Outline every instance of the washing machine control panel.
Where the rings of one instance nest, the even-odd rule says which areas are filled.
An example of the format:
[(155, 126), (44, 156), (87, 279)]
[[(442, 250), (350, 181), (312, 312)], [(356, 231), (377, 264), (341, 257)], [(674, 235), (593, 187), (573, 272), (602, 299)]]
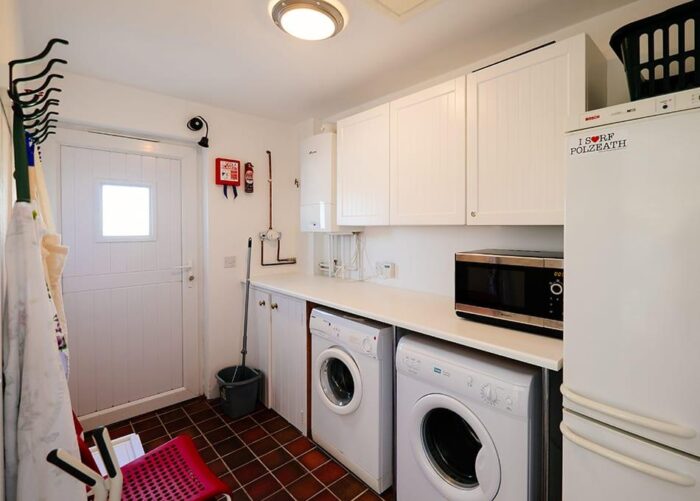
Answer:
[(526, 388), (511, 384), (489, 375), (472, 369), (456, 366), (442, 360), (423, 356), (409, 350), (398, 351), (397, 356), (397, 368), (399, 372), (430, 383), (435, 386), (435, 391), (444, 391), (469, 401), (500, 410), (504, 412), (520, 415), (527, 415), (528, 411), (525, 396)]
[(383, 332), (373, 329), (364, 329), (369, 332), (361, 332), (359, 328), (356, 328), (352, 325), (345, 325), (341, 322), (335, 322), (329, 319), (327, 315), (317, 315), (313, 312), (310, 319), (310, 329), (313, 335), (319, 336), (344, 346), (354, 351), (373, 358), (377, 358), (378, 352), (378, 338)]

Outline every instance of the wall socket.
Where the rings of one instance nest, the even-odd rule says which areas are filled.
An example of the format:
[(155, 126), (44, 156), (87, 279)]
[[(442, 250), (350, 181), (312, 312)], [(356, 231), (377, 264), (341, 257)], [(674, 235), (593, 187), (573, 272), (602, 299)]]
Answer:
[(236, 256), (225, 256), (224, 259), (224, 268), (234, 268), (236, 265)]
[(379, 278), (386, 279), (392, 279), (396, 277), (395, 263), (387, 262), (376, 263), (376, 273)]

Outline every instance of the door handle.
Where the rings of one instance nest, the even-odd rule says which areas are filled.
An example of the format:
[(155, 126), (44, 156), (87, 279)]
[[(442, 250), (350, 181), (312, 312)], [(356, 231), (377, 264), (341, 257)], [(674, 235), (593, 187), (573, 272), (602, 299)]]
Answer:
[(564, 385), (561, 385), (560, 390), (563, 396), (576, 404), (621, 420), (658, 432), (682, 438), (692, 438), (696, 436), (696, 431), (690, 428), (636, 414), (604, 404), (580, 395), (572, 391)]
[(192, 288), (192, 283), (195, 279), (195, 276), (193, 272), (193, 266), (192, 261), (187, 261), (185, 264), (173, 267), (173, 268), (178, 270), (187, 271), (187, 277), (188, 283), (189, 281), (188, 287)]
[(264, 306), (266, 305), (266, 301), (265, 300), (261, 300), (258, 302), (259, 306)]
[(613, 450), (607, 448), (599, 444), (585, 438), (573, 432), (563, 421), (560, 425), (560, 429), (564, 437), (573, 443), (587, 450), (600, 456), (644, 474), (684, 487), (691, 487), (695, 485), (695, 478), (681, 474), (649, 464)]

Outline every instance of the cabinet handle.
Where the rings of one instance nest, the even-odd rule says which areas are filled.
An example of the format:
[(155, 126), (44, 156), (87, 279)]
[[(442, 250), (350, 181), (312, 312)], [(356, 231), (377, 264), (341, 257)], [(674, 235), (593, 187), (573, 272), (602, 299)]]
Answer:
[(278, 308), (278, 304), (276, 303), (271, 303), (270, 307), (274, 310)]
[(471, 211), (471, 214), (470, 212), (471, 217), (475, 217), (477, 216), (477, 212), (475, 211)]
[(265, 300), (261, 300), (258, 302), (259, 306), (265, 306), (266, 303)]

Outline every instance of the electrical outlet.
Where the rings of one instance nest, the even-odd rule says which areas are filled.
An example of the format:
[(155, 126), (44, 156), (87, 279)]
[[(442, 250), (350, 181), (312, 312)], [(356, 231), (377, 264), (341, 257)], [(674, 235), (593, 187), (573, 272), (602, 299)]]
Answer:
[(224, 268), (234, 268), (236, 265), (236, 256), (225, 256), (224, 259)]
[(396, 277), (395, 263), (387, 262), (376, 263), (376, 273), (379, 278), (386, 279), (391, 279)]

